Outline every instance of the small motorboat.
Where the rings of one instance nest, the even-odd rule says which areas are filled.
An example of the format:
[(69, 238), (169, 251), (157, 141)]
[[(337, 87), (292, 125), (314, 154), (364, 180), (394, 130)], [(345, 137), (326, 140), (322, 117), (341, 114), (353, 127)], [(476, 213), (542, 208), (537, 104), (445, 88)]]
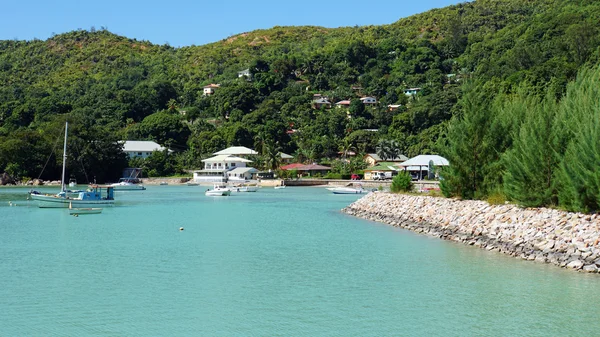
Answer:
[(362, 185), (358, 184), (356, 186), (351, 183), (344, 187), (339, 186), (337, 187), (327, 188), (327, 189), (335, 194), (365, 194), (370, 192), (372, 191), (363, 188)]
[(103, 208), (73, 208), (69, 209), (69, 214), (72, 215), (79, 216), (77, 215), (88, 214), (98, 214), (102, 213)]
[(193, 181), (190, 181), (186, 182), (186, 185), (189, 186), (199, 186), (199, 183), (197, 183)]
[(97, 214), (102, 213), (103, 208), (73, 208), (71, 203), (69, 206), (69, 214), (72, 215), (76, 216), (84, 214)]
[(276, 186), (273, 188), (278, 189), (282, 189), (286, 188), (286, 186), (284, 182), (285, 181), (281, 181), (281, 185)]
[(259, 186), (251, 184), (241, 184), (239, 185), (235, 185), (229, 188), (233, 192), (254, 192), (258, 191), (259, 187)]
[(226, 185), (222, 184), (214, 184), (213, 189), (210, 189), (205, 192), (206, 197), (207, 196), (229, 196), (231, 193), (231, 191)]
[(169, 184), (167, 183), (169, 182), (163, 181), (162, 182), (161, 181), (159, 185), (161, 186), (165, 186)]
[(140, 181), (139, 179), (135, 178), (121, 178), (118, 183), (114, 183), (109, 186), (113, 187), (115, 191), (129, 191), (142, 190), (146, 190), (146, 189), (143, 185), (139, 183)]

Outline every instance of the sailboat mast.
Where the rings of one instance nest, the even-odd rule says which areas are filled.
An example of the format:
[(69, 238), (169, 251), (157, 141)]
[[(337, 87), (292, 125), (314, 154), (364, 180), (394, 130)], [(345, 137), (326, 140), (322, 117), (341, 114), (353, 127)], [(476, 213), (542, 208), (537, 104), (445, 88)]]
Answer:
[(65, 127), (65, 134), (63, 152), (63, 162), (62, 171), (61, 186), (61, 190), (62, 192), (66, 192), (65, 176), (66, 169), (67, 153), (67, 140), (68, 126), (68, 122), (66, 122)]

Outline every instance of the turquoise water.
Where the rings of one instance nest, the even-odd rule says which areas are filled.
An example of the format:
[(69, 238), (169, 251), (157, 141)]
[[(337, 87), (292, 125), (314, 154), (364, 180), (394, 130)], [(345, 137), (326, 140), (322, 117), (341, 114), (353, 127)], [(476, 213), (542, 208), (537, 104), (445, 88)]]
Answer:
[[(567, 271), (548, 265), (526, 262), (503, 255), (415, 234), (411, 232), (341, 214), (339, 210), (359, 197), (352, 195), (334, 195), (321, 188), (262, 189), (256, 193), (243, 193), (221, 198), (203, 196), (204, 187), (172, 186), (150, 186), (147, 191), (117, 192), (117, 207), (104, 209), (101, 215), (70, 216), (64, 209), (38, 209), (25, 200), (27, 188), (0, 188), (0, 336), (134, 336), (546, 336), (594, 336), (600, 334), (600, 276)], [(8, 200), (18, 205), (9, 207)]]

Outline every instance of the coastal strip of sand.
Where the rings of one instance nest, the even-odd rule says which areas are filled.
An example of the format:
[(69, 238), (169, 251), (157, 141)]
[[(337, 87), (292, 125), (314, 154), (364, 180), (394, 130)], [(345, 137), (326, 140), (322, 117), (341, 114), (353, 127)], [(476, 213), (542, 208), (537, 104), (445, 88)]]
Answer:
[(498, 205), (491, 205), (484, 201), (459, 200), (437, 197), (407, 195), (378, 192), (372, 192), (342, 210), (345, 213), (369, 220), (381, 222), (420, 233), (479, 247), (491, 251), (497, 251), (526, 260), (553, 264), (565, 268), (592, 273), (599, 273), (600, 265), (600, 215), (575, 213), (545, 208), (521, 208), (512, 204)]

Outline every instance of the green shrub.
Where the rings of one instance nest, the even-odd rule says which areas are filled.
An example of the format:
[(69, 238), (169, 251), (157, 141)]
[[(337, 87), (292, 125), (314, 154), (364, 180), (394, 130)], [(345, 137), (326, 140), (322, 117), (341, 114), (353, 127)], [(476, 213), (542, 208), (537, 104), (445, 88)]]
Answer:
[(393, 178), (392, 183), (390, 188), (393, 193), (403, 192), (407, 192), (412, 191), (414, 185), (413, 184), (412, 179), (409, 173), (404, 171), (405, 172), (401, 172)]
[(490, 194), (487, 198), (487, 202), (491, 205), (500, 205), (504, 204), (507, 200), (506, 195), (503, 193), (499, 191), (495, 191)]

